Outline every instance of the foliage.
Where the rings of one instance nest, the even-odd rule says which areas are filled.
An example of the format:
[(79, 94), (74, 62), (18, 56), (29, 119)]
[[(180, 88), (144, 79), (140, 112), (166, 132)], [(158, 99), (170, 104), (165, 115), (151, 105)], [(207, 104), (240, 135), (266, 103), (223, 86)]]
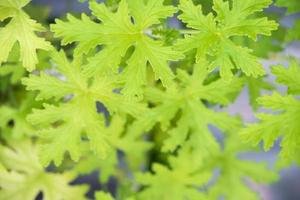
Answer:
[(0, 29), (0, 44), (1, 48), (0, 55), (0, 64), (6, 61), (9, 54), (14, 45), (18, 41), (20, 48), (20, 58), (24, 67), (29, 71), (34, 70), (38, 60), (36, 53), (37, 49), (49, 50), (52, 46), (42, 38), (35, 35), (35, 31), (44, 31), (43, 27), (35, 21), (30, 18), (22, 9), (30, 0), (0, 0), (0, 22), (8, 18), (12, 18), (5, 26)]
[[(294, 14), (300, 11), (300, 2), (296, 0), (291, 0), (287, 1), (281, 0), (277, 0), (276, 3), (277, 6), (286, 8), (286, 11), (288, 15)], [(289, 28), (288, 32), (286, 36), (286, 41), (289, 42), (300, 39), (299, 29), (300, 25), (300, 21), (298, 20), (296, 20), (292, 28)]]
[(300, 70), (296, 61), (292, 61), (289, 68), (285, 68), (284, 66), (274, 66), (272, 69), (272, 73), (277, 76), (277, 82), (286, 85), (288, 88), (288, 95), (283, 96), (276, 92), (271, 95), (266, 95), (258, 98), (258, 103), (266, 108), (272, 110), (277, 114), (267, 113), (261, 113), (256, 116), (262, 121), (258, 124), (250, 125), (245, 129), (241, 133), (245, 140), (257, 144), (262, 140), (264, 141), (264, 149), (269, 150), (277, 139), (278, 137), (283, 136), (281, 142), (281, 151), (279, 155), (279, 166), (287, 166), (293, 162), (300, 163), (299, 156), (299, 133), (300, 105), (299, 100), (292, 94), (296, 95), (300, 93), (300, 80), (299, 74)]
[(169, 87), (174, 76), (167, 64), (170, 61), (174, 61), (180, 58), (180, 53), (173, 51), (171, 47), (163, 46), (162, 42), (150, 38), (147, 34), (147, 28), (153, 25), (160, 23), (160, 19), (164, 19), (172, 15), (176, 10), (173, 6), (163, 6), (163, 1), (147, 1), (149, 2), (130, 0), (126, 1), (122, 0), (119, 5), (117, 12), (113, 13), (103, 4), (99, 4), (94, 2), (90, 3), (90, 7), (94, 16), (95, 16), (102, 22), (99, 24), (92, 21), (83, 13), (81, 20), (79, 20), (70, 15), (68, 17), (69, 22), (64, 22), (57, 20), (55, 25), (50, 26), (56, 37), (63, 37), (62, 44), (64, 45), (75, 41), (80, 43), (75, 50), (75, 54), (80, 54), (88, 52), (92, 48), (98, 45), (103, 46), (103, 50), (98, 53), (93, 57), (89, 59), (89, 63), (84, 68), (84, 73), (88, 76), (114, 72), (118, 73), (118, 69), (121, 58), (124, 57), (129, 47), (134, 46), (134, 51), (131, 56), (127, 61), (127, 66), (124, 70), (124, 74), (123, 78), (125, 83), (123, 93), (130, 95), (141, 95), (141, 86), (146, 84), (146, 67), (149, 62), (155, 74), (155, 79), (160, 79), (165, 87)]
[[(217, 0), (211, 1), (173, 0), (109, 0), (102, 2), (81, 0), (89, 5), (91, 16), (84, 14), (79, 17), (73, 13), (48, 25), (47, 8), (36, 9), (41, 13), (30, 16), (34, 7), (27, 7), (31, 0), (0, 0), (0, 199), (21, 199), (30, 200), (41, 196), (45, 199), (56, 200), (68, 199), (131, 200), (163, 199), (216, 200), (221, 198), (233, 200), (261, 198), (252, 186), (256, 184), (270, 184), (278, 179), (278, 172), (264, 163), (246, 159), (240, 155), (258, 150), (258, 143), (263, 140), (265, 150), (269, 150), (278, 138), (282, 137), (278, 165), (285, 168), (295, 161), (299, 165), (299, 134), (300, 104), (297, 96), (300, 91), (300, 72), (296, 60), (291, 61), (290, 67), (274, 66), (271, 71), (277, 78), (277, 82), (287, 86), (287, 95), (281, 95), (275, 91), (270, 95), (259, 97), (264, 90), (275, 90), (275, 85), (268, 82), (266, 72), (260, 59), (284, 48), (283, 40), (288, 41), (300, 39), (294, 28), (284, 37), (287, 30), (276, 23), (281, 18), (263, 10), (270, 6), (271, 0)], [(249, 91), (249, 101), (254, 111), (259, 111), (262, 107), (271, 109), (274, 113), (258, 113), (259, 122), (243, 127), (244, 121), (239, 115), (232, 115), (228, 110), (242, 91), (245, 85)], [(78, 185), (78, 177), (99, 172), (98, 181), (103, 187), (98, 191), (84, 185)], [(299, 7), (296, 0), (283, 1), (277, 0), (276, 5), (286, 7), (288, 13), (297, 12)], [(115, 193), (106, 186), (113, 179), (116, 183)]]
[(87, 187), (83, 186), (71, 186), (68, 184), (71, 180), (69, 179), (67, 174), (63, 174), (49, 173), (44, 170), (38, 159), (35, 145), (31, 144), (31, 142), (26, 140), (9, 145), (11, 147), (0, 146), (0, 161), (4, 168), (0, 172), (1, 177), (0, 182), (1, 189), (0, 194), (0, 199), (7, 200), (13, 199), (18, 200), (33, 200), (42, 190), (44, 199), (54, 200), (69, 199), (86, 199), (84, 195), (86, 191)]
[(184, 40), (179, 41), (179, 46), (185, 51), (197, 48), (196, 62), (202, 62), (203, 58), (205, 61), (208, 54), (211, 61), (208, 65), (208, 69), (213, 70), (217, 67), (220, 67), (220, 72), (221, 76), (227, 79), (232, 76), (231, 70), (235, 68), (240, 69), (247, 75), (256, 77), (265, 74), (264, 70), (261, 65), (254, 56), (250, 54), (251, 50), (245, 47), (235, 45), (231, 39), (234, 36), (246, 36), (254, 40), (256, 39), (259, 34), (264, 35), (270, 35), (272, 30), (276, 29), (277, 25), (274, 21), (270, 21), (266, 18), (250, 18), (250, 16), (268, 6), (272, 2), (269, 0), (257, 1), (251, 0), (243, 1), (243, 3), (234, 0), (230, 8), (229, 2), (225, 2), (222, 0), (214, 0), (213, 10), (218, 14), (215, 16), (211, 13), (205, 16), (202, 12), (201, 5), (195, 6), (192, 1), (186, 0), (182, 0), (179, 7), (183, 13), (178, 17), (190, 28), (197, 30), (199, 32), (193, 35), (186, 34)]
[[(60, 74), (64, 75), (65, 81), (61, 80), (57, 77), (52, 76), (42, 72), (39, 76), (31, 75), (27, 78), (24, 78), (22, 82), (26, 85), (28, 90), (39, 90), (37, 98), (46, 100), (52, 98), (58, 100), (68, 95), (72, 95), (69, 100), (66, 100), (57, 106), (49, 104), (44, 104), (44, 109), (39, 110), (34, 109), (32, 114), (28, 116), (28, 121), (43, 128), (38, 133), (50, 143), (42, 147), (41, 158), (43, 164), (47, 166), (52, 159), (56, 165), (60, 165), (64, 154), (67, 150), (73, 160), (78, 161), (80, 154), (80, 143), (83, 133), (88, 140), (91, 149), (100, 156), (105, 157), (108, 146), (107, 138), (109, 133), (105, 130), (105, 121), (104, 116), (97, 113), (96, 102), (101, 101), (109, 110), (111, 114), (116, 112), (132, 114), (133, 116), (137, 116), (139, 112), (143, 111), (143, 106), (127, 100), (120, 95), (112, 91), (116, 89), (114, 77), (108, 77), (95, 79), (89, 84), (89, 79), (81, 74), (81, 64), (80, 59), (74, 60), (71, 64), (62, 51), (58, 53), (54, 52), (52, 58), (57, 65), (57, 70)], [(54, 127), (53, 124), (61, 122)]]

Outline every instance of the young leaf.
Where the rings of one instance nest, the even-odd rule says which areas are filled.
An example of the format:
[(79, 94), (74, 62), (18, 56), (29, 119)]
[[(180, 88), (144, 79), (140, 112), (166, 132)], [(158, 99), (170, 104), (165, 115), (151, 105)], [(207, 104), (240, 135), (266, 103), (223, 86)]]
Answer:
[[(280, 158), (278, 164), (280, 166), (286, 166), (294, 161), (300, 164), (299, 156), (300, 148), (299, 150), (300, 139), (299, 134), (300, 127), (299, 123), (300, 117), (300, 101), (291, 95), (282, 96), (276, 92), (271, 95), (267, 95), (259, 98), (258, 101), (261, 106), (272, 110), (277, 113), (271, 114), (267, 114), (261, 113), (256, 116), (260, 119), (259, 123), (248, 125), (241, 133), (241, 134), (245, 141), (257, 144), (261, 141), (264, 141), (264, 149), (267, 150), (271, 148), (278, 137), (282, 136), (281, 145)], [(272, 67), (273, 74), (277, 75), (277, 82), (288, 85), (289, 92), (292, 94), (299, 94), (299, 87), (300, 83), (297, 77), (300, 71), (293, 61), (288, 69), (281, 66)]]
[(144, 157), (146, 151), (150, 149), (151, 145), (149, 142), (143, 141), (143, 139), (134, 137), (134, 136), (128, 134), (124, 134), (125, 123), (125, 119), (119, 116), (114, 116), (109, 126), (106, 130), (108, 143), (111, 145), (111, 150), (110, 155), (105, 159), (98, 159), (97, 156), (88, 154), (87, 158), (81, 160), (75, 167), (73, 172), (81, 174), (87, 174), (99, 169), (101, 170), (100, 181), (103, 183), (107, 182), (110, 177), (113, 176), (117, 177), (117, 174), (119, 170), (119, 166), (118, 151), (120, 151), (124, 154), (129, 166), (134, 166), (133, 162), (140, 164)]
[(0, 28), (0, 47), (1, 45), (0, 54), (0, 65), (7, 60), (9, 54), (13, 47), (16, 42), (18, 42), (20, 47), (20, 58), (24, 67), (29, 71), (33, 71), (35, 68), (35, 66), (38, 62), (37, 54), (36, 52), (38, 49), (49, 50), (51, 49), (51, 45), (42, 38), (36, 36), (35, 32), (38, 31), (40, 32), (45, 30), (43, 27), (35, 21), (30, 18), (22, 9), (30, 0), (1, 0), (0, 5), (0, 21), (1, 21), (7, 18), (11, 18), (8, 24)]
[(300, 94), (300, 73), (299, 75), (300, 70), (298, 64), (296, 60), (292, 60), (290, 63), (289, 69), (282, 66), (278, 66), (272, 67), (272, 73), (277, 77), (276, 81), (281, 84), (286, 85), (288, 88), (288, 93), (293, 94)]
[(38, 158), (36, 148), (31, 142), (25, 140), (21, 142), (16, 142), (8, 147), (0, 145), (0, 163), (4, 166), (5, 170), (0, 170), (0, 177), (1, 175), (0, 184), (1, 189), (0, 192), (0, 200), (31, 200), (36, 198), (41, 191), (43, 195), (43, 199), (60, 200), (64, 200), (75, 199), (82, 200), (86, 199), (85, 194), (87, 191), (87, 187), (83, 186), (73, 186), (69, 185), (70, 180), (66, 174), (62, 174), (46, 172), (40, 164)]
[[(177, 75), (179, 82), (174, 88), (164, 91), (154, 88), (147, 88), (144, 96), (157, 105), (134, 123), (130, 129), (132, 135), (144, 133), (142, 132), (146, 130), (150, 130), (156, 123), (160, 123), (163, 130), (167, 130), (169, 127), (171, 120), (175, 118), (176, 113), (180, 112), (180, 116), (174, 128), (168, 129), (169, 138), (164, 141), (163, 151), (173, 151), (179, 146), (183, 144), (189, 135), (194, 138), (195, 144), (203, 147), (203, 149), (215, 151), (216, 145), (216, 141), (212, 136), (207, 126), (211, 124), (225, 131), (239, 125), (239, 120), (225, 113), (219, 112), (215, 112), (208, 108), (200, 101), (206, 101), (222, 105), (226, 105), (231, 102), (231, 94), (239, 92), (243, 85), (242, 81), (235, 79), (231, 81), (227, 81), (220, 79), (209, 84), (205, 85), (204, 82), (209, 72), (201, 65), (197, 65), (192, 76), (188, 75), (186, 72), (178, 70), (178, 75)], [(205, 143), (201, 143), (201, 138), (205, 138)]]
[(101, 23), (94, 22), (83, 14), (81, 20), (68, 15), (68, 23), (57, 19), (56, 24), (51, 26), (51, 30), (54, 32), (56, 37), (63, 37), (62, 45), (74, 42), (80, 42), (76, 50), (75, 54), (85, 53), (96, 46), (99, 45), (103, 46), (102, 50), (89, 59), (89, 63), (84, 68), (84, 73), (90, 76), (114, 72), (119, 74), (119, 66), (121, 58), (124, 57), (129, 48), (133, 46), (134, 50), (131, 56), (127, 61), (127, 66), (124, 71), (125, 88), (122, 92), (130, 96), (134, 95), (141, 96), (142, 94), (141, 86), (146, 85), (146, 67), (149, 62), (155, 74), (155, 79), (160, 79), (165, 87), (169, 87), (174, 76), (168, 65), (168, 61), (173, 61), (179, 59), (181, 55), (169, 46), (164, 46), (162, 42), (151, 38), (151, 30), (147, 30), (151, 26), (160, 23), (160, 20), (170, 16), (177, 10), (173, 6), (163, 6), (163, 0), (136, 1), (130, 0), (122, 0), (119, 4), (117, 12), (112, 12), (103, 4), (99, 4), (95, 2), (90, 3), (91, 13), (99, 19)]
[(146, 187), (142, 191), (138, 193), (138, 199), (143, 199), (147, 200), (158, 199), (167, 200), (165, 199), (180, 200), (184, 199), (197, 200), (202, 200), (207, 199), (206, 196), (198, 191), (197, 188), (207, 183), (211, 177), (211, 173), (208, 171), (195, 172), (200, 163), (201, 164), (202, 160), (199, 152), (192, 152), (187, 149), (183, 149), (177, 157), (170, 157), (170, 163), (171, 167), (169, 168), (166, 166), (156, 163), (152, 164), (152, 169), (153, 173), (137, 173), (136, 176), (137, 182)]
[(17, 107), (10, 106), (8, 105), (4, 105), (0, 106), (0, 120), (1, 136), (4, 137), (11, 139), (22, 139), (34, 136), (36, 136), (36, 134), (35, 130), (31, 124), (26, 121), (25, 117), (30, 113), (32, 108), (40, 106), (39, 102), (34, 101), (35, 95), (34, 93), (28, 93), (21, 102), (19, 106)]
[(270, 35), (271, 31), (275, 30), (278, 26), (276, 22), (267, 20), (267, 18), (253, 18), (252, 15), (266, 7), (273, 1), (269, 0), (258, 1), (254, 0), (247, 0), (242, 3), (238, 0), (232, 0), (232, 6), (229, 5), (229, 1), (218, 0), (214, 0), (213, 10), (217, 13), (215, 17), (211, 12), (207, 15), (203, 14), (201, 5), (194, 5), (191, 0), (181, 0), (179, 7), (183, 13), (178, 17), (187, 25), (187, 27), (195, 30), (195, 34), (186, 34), (184, 39), (180, 40), (177, 45), (181, 50), (186, 51), (197, 49), (196, 62), (207, 59), (211, 61), (208, 67), (211, 71), (220, 66), (220, 72), (221, 76), (227, 79), (232, 78), (232, 69), (240, 69), (248, 76), (258, 77), (265, 74), (264, 69), (255, 56), (252, 55), (250, 49), (236, 45), (231, 38), (234, 36), (246, 36), (256, 41), (257, 35)]
[(27, 117), (32, 124), (40, 126), (40, 136), (49, 142), (42, 146), (41, 155), (41, 160), (44, 165), (48, 165), (52, 159), (56, 165), (60, 165), (66, 150), (70, 153), (72, 159), (77, 161), (80, 156), (80, 150), (79, 146), (83, 141), (82, 137), (86, 135), (92, 151), (105, 158), (109, 145), (105, 131), (105, 121), (104, 116), (97, 113), (96, 106), (96, 102), (99, 101), (103, 103), (112, 115), (116, 112), (127, 113), (137, 117), (140, 112), (145, 111), (143, 106), (132, 101), (128, 101), (121, 95), (112, 91), (117, 88), (116, 83), (113, 77), (107, 77), (91, 80), (82, 75), (81, 64), (78, 59), (70, 63), (63, 52), (59, 53), (55, 52), (52, 57), (57, 66), (57, 70), (64, 76), (66, 80), (62, 80), (56, 77), (42, 72), (40, 76), (32, 75), (28, 78), (24, 78), (23, 82), (26, 86), (28, 90), (38, 90), (39, 94), (37, 98), (42, 99), (49, 99), (53, 97), (58, 100), (69, 95), (73, 95), (68, 101), (60, 103), (58, 106), (48, 104), (44, 104), (44, 109), (39, 110), (35, 109), (32, 114)]
[(277, 173), (267, 168), (267, 163), (259, 163), (252, 161), (238, 158), (238, 155), (244, 152), (248, 152), (251, 148), (244, 144), (239, 142), (239, 138), (237, 134), (237, 130), (233, 130), (229, 135), (227, 135), (224, 141), (224, 149), (220, 151), (216, 154), (209, 156), (203, 162), (204, 164), (202, 170), (209, 169), (219, 169), (220, 171), (214, 183), (209, 187), (208, 192), (209, 199), (216, 200), (220, 199), (222, 197), (225, 199), (236, 200), (243, 199), (256, 200), (260, 199), (256, 192), (250, 189), (249, 184), (250, 182), (262, 184), (263, 183), (268, 183), (276, 181), (278, 177)]

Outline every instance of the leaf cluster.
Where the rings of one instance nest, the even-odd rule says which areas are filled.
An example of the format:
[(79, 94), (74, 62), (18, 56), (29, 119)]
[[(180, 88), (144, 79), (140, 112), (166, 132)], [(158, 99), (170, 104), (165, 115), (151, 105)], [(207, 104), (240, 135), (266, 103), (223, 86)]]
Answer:
[[(65, 19), (57, 19), (46, 29), (24, 11), (30, 0), (0, 0), (0, 87), (1, 91), (0, 106), (0, 199), (35, 199), (41, 192), (44, 199), (55, 200), (86, 199), (87, 186), (69, 184), (79, 176), (100, 171), (99, 182), (105, 185), (113, 176), (118, 184), (117, 190), (113, 195), (106, 190), (98, 191), (88, 198), (103, 200), (122, 199), (131, 200), (140, 199), (191, 200), (212, 199), (259, 199), (259, 195), (251, 187), (254, 183), (267, 184), (278, 180), (278, 174), (263, 162), (259, 163), (252, 160), (241, 159), (240, 154), (258, 150), (250, 145), (264, 141), (265, 150), (270, 149), (277, 138), (282, 136), (279, 166), (287, 166), (295, 161), (299, 164), (299, 134), (300, 104), (296, 96), (300, 91), (300, 72), (296, 61), (291, 62), (290, 67), (276, 66), (272, 68), (272, 73), (277, 76), (277, 82), (287, 86), (289, 95), (282, 96), (276, 92), (259, 98), (262, 90), (274, 90), (274, 86), (265, 80), (266, 71), (259, 58), (268, 56), (269, 51), (281, 50), (281, 45), (272, 44), (274, 40), (279, 41), (281, 37), (269, 37), (279, 27), (276, 21), (267, 17), (263, 11), (272, 4), (272, 0), (225, 0), (201, 1), (183, 0), (178, 1), (150, 0), (111, 0), (100, 3), (92, 0), (87, 1), (92, 15), (82, 13), (80, 17), (68, 13)], [(254, 111), (261, 107), (269, 108), (277, 113), (257, 115), (261, 122), (244, 127), (243, 118), (228, 112), (228, 107), (233, 104), (245, 86), (248, 87), (250, 103)], [(288, 12), (294, 12), (293, 1), (285, 2), (278, 0), (276, 5), (288, 7)], [(176, 21), (179, 28), (170, 27), (171, 21)]]

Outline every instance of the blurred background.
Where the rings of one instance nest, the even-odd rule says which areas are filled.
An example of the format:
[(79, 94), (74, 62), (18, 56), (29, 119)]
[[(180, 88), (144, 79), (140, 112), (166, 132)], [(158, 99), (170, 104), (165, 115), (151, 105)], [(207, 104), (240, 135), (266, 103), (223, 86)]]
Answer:
[[(282, 46), (275, 42), (269, 43), (263, 40), (264, 44), (260, 44), (260, 46), (254, 46), (254, 48), (257, 52), (261, 52), (260, 56), (262, 62), (269, 72), (269, 66), (279, 64), (279, 63), (287, 65), (286, 57), (293, 56), (300, 58), (300, 43), (296, 41), (283, 41), (289, 29), (294, 26), (295, 20), (300, 19), (300, 13), (290, 15), (286, 14), (286, 9), (272, 6), (265, 11), (270, 18), (279, 20), (281, 27), (273, 36), (277, 41), (285, 43), (286, 45)], [(81, 12), (89, 13), (88, 4), (86, 1), (81, 3), (76, 0), (33, 0), (31, 6), (27, 7), (26, 9), (30, 10), (31, 16), (46, 26), (50, 23), (54, 23), (55, 17), (64, 18), (67, 13), (72, 13), (75, 15), (79, 16)], [(294, 166), (281, 171), (281, 180), (273, 185), (267, 186), (253, 186), (260, 192), (263, 199), (266, 200), (300, 200), (300, 169)], [(246, 122), (251, 122), (255, 121), (254, 115), (249, 103), (247, 88), (246, 87), (234, 104), (225, 109), (234, 114), (238, 113), (243, 116)], [(280, 147), (278, 142), (270, 152), (251, 153), (240, 156), (260, 161), (268, 161), (271, 167), (276, 160), (276, 155)], [(95, 172), (87, 176), (83, 176), (77, 179), (74, 183), (87, 183), (91, 185), (94, 191), (95, 190), (105, 186), (101, 186), (98, 181), (99, 172)], [(169, 25), (174, 28), (182, 26), (175, 18), (169, 20)], [(104, 187), (109, 187), (113, 193), (115, 186), (115, 182), (112, 177), (109, 183)], [(205, 5), (209, 8), (212, 0), (198, 0), (197, 2), (203, 3)], [(274, 83), (274, 78), (270, 75), (266, 80), (271, 83)], [(280, 91), (284, 92), (285, 88), (279, 88)], [(265, 54), (269, 51), (274, 52), (269, 54)], [(116, 0), (108, 0), (111, 2), (118, 1)]]

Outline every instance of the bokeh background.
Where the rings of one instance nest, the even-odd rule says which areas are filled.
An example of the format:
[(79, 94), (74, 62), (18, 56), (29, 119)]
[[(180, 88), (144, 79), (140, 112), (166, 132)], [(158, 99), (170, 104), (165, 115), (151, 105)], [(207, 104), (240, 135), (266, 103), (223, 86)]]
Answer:
[[(50, 23), (54, 22), (55, 18), (64, 18), (67, 13), (72, 13), (79, 16), (81, 12), (89, 13), (88, 4), (87, 2), (80, 3), (76, 0), (33, 0), (31, 6), (27, 8), (30, 12), (31, 16), (40, 22), (43, 22), (46, 26)], [(300, 169), (295, 166), (292, 166), (281, 171), (281, 178), (279, 182), (269, 186), (253, 186), (260, 192), (263, 199), (266, 200), (300, 200)], [(288, 44), (284, 48), (277, 52), (261, 60), (261, 61), (269, 72), (269, 66), (279, 64), (283, 64), (287, 65), (287, 61), (283, 58), (290, 56), (294, 56), (300, 59), (300, 43), (295, 41)], [(249, 104), (247, 88), (245, 88), (234, 104), (227, 108), (226, 109), (231, 113), (238, 113), (243, 116), (246, 122), (253, 122), (255, 119), (253, 112)], [(282, 27), (286, 29), (293, 26), (295, 20), (300, 19), (300, 13), (289, 15), (285, 15), (285, 9), (272, 6), (264, 12), (271, 14), (270, 13), (276, 14)], [(116, 183), (112, 177), (108, 184), (104, 186), (99, 184), (98, 180), (99, 172), (95, 172), (87, 176), (83, 176), (78, 178), (74, 183), (86, 183), (90, 184), (93, 190), (97, 190), (103, 187), (108, 187), (110, 191), (114, 192)], [(246, 155), (241, 155), (241, 157), (245, 157), (260, 161), (268, 161), (271, 167), (276, 160), (276, 155), (279, 150), (279, 142), (278, 142), (270, 152), (250, 153)], [(180, 23), (174, 18), (169, 20), (170, 26), (173, 27), (180, 27)], [(269, 75), (267, 79), (270, 83), (274, 82), (274, 76)], [(197, 1), (209, 4), (213, 0), (199, 0)], [(284, 92), (285, 88), (278, 87), (280, 91)]]

